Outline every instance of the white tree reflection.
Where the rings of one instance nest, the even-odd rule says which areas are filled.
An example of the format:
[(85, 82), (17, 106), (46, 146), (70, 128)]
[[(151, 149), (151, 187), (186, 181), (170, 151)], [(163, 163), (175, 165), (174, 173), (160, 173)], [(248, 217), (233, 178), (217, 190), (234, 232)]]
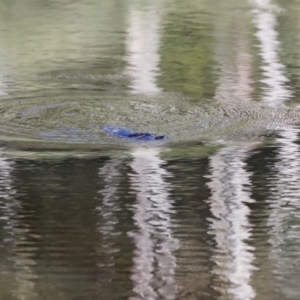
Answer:
[(126, 42), (127, 53), (126, 60), (128, 64), (127, 71), (132, 80), (131, 87), (133, 93), (151, 94), (160, 92), (161, 90), (156, 83), (156, 79), (159, 70), (158, 65), (160, 61), (159, 51), (160, 41), (160, 17), (157, 11), (158, 5), (155, 1), (152, 4), (141, 9), (138, 4), (130, 9), (128, 23), (128, 30)]
[[(131, 166), (134, 172), (131, 176), (131, 188), (136, 195), (136, 204), (132, 207), (134, 220), (137, 230), (128, 234), (134, 239), (135, 248), (131, 280), (132, 279), (136, 296), (132, 299), (164, 299), (176, 299), (177, 289), (174, 277), (176, 264), (176, 259), (173, 252), (177, 247), (177, 242), (172, 236), (171, 215), (173, 211), (172, 202), (169, 196), (169, 185), (165, 180), (165, 176), (170, 176), (161, 166), (165, 163), (159, 156), (159, 151), (156, 147), (151, 149), (140, 147), (132, 149), (131, 154), (133, 158)], [(132, 80), (131, 88), (133, 93), (144, 94), (155, 94), (161, 91), (157, 84), (156, 79), (159, 70), (160, 22), (160, 15), (157, 10), (162, 6), (158, 1), (147, 2), (139, 1), (130, 7), (128, 23), (128, 33), (126, 42), (127, 48), (127, 54), (126, 59), (128, 64), (127, 71), (130, 75)]]
[(247, 188), (250, 183), (249, 178), (251, 174), (245, 170), (246, 163), (245, 162), (249, 154), (250, 146), (239, 146), (235, 147), (226, 147), (210, 158), (211, 180), (208, 184), (213, 194), (209, 200), (211, 212), (214, 217), (211, 219), (210, 232), (214, 237), (216, 244), (215, 254), (211, 257), (216, 265), (212, 271), (217, 277), (217, 281), (221, 281), (217, 288), (222, 295), (220, 299), (228, 299), (241, 300), (247, 300), (255, 298), (255, 292), (250, 283), (252, 273), (255, 268), (253, 267), (254, 256), (251, 251), (255, 250), (246, 243), (251, 236), (251, 227), (248, 218), (251, 211), (246, 204), (254, 202)]
[[(19, 218), (22, 209), (21, 204), (18, 200), (15, 199), (16, 190), (14, 187), (14, 179), (12, 175), (14, 168), (14, 163), (1, 155), (0, 157), (0, 197), (1, 201), (0, 206), (1, 220), (5, 222), (4, 229), (5, 236), (3, 243), (8, 252), (11, 247), (13, 252), (9, 252), (9, 259), (13, 261), (13, 266), (9, 266), (17, 270), (15, 277), (9, 278), (9, 281), (4, 280), (3, 282), (9, 282), (9, 284), (3, 286), (1, 283), (1, 293), (5, 295), (7, 287), (11, 291), (13, 291), (13, 296), (17, 299), (38, 299), (35, 289), (34, 281), (37, 277), (32, 268), (36, 263), (31, 257), (33, 252), (37, 248), (27, 244), (24, 248), (23, 244), (30, 233), (30, 229), (24, 224), (20, 223)], [(7, 273), (2, 275), (3, 279), (7, 279), (9, 273)], [(14, 287), (10, 286), (11, 283)]]
[[(118, 197), (117, 193), (119, 188), (120, 179), (121, 177), (120, 170), (123, 160), (117, 157), (112, 157), (99, 171), (99, 176), (103, 182), (104, 186), (99, 192), (102, 196), (102, 203), (96, 207), (100, 218), (97, 224), (97, 228), (101, 235), (104, 242), (100, 248), (102, 251), (104, 246), (106, 255), (104, 264), (101, 264), (101, 270), (103, 267), (107, 267), (106, 273), (109, 269), (113, 273), (114, 261), (114, 251), (116, 251), (112, 242), (111, 239), (114, 234), (116, 225), (119, 221), (116, 214), (119, 209)], [(99, 253), (99, 256), (103, 256), (103, 253)]]
[[(249, 50), (251, 42), (247, 36), (249, 29), (248, 22), (238, 14), (223, 14), (221, 22), (219, 19), (213, 23), (214, 27), (215, 51), (215, 57), (220, 67), (218, 74), (218, 80), (216, 90), (216, 100), (231, 101), (233, 97), (242, 101), (251, 100), (251, 94), (253, 91), (253, 81), (251, 78), (253, 72), (253, 68), (252, 64), (253, 60), (252, 56)], [(233, 24), (237, 28), (232, 35), (232, 28)], [(218, 13), (218, 18), (221, 18)]]
[(290, 98), (292, 94), (290, 90), (286, 84), (288, 80), (284, 73), (285, 67), (280, 61), (279, 56), (280, 43), (278, 39), (278, 34), (276, 30), (277, 21), (276, 18), (276, 12), (280, 11), (280, 8), (271, 4), (270, 0), (255, 0), (254, 2), (257, 7), (254, 11), (254, 23), (257, 29), (256, 34), (255, 34), (259, 42), (260, 55), (262, 60), (262, 65), (261, 67), (264, 78), (260, 81), (264, 84), (263, 97), (263, 101), (271, 107), (281, 104)]
[[(210, 157), (210, 180), (209, 185), (212, 195), (208, 201), (213, 218), (209, 219), (210, 223), (209, 231), (217, 245), (211, 258), (215, 265), (212, 270), (216, 281), (214, 288), (218, 290), (221, 295), (219, 299), (250, 300), (254, 298), (256, 294), (251, 284), (251, 277), (255, 268), (253, 264), (255, 258), (253, 253), (255, 249), (248, 244), (251, 234), (251, 226), (249, 222), (250, 210), (246, 204), (254, 202), (247, 187), (251, 185), (250, 178), (251, 174), (247, 171), (245, 162), (249, 155), (249, 151), (256, 147), (256, 143), (227, 146), (214, 155)], [(215, 54), (220, 67), (218, 85), (216, 91), (216, 99), (231, 105), (232, 99), (236, 97), (240, 101), (251, 101), (251, 94), (253, 90), (252, 81), (252, 57), (249, 51), (250, 40), (247, 36), (248, 31), (247, 22), (238, 15), (230, 14), (224, 14), (223, 20), (216, 23), (215, 37), (216, 41)], [(237, 28), (232, 35), (232, 23)]]
[(160, 159), (158, 149), (138, 148), (132, 151), (133, 160), (131, 166), (134, 172), (131, 176), (131, 188), (135, 191), (137, 199), (136, 203), (133, 207), (134, 219), (137, 230), (136, 232), (131, 232), (130, 235), (134, 240), (135, 246), (133, 273), (131, 278), (134, 284), (134, 292), (144, 299), (176, 299), (177, 289), (174, 276), (175, 275), (176, 259), (173, 252), (178, 248), (178, 241), (172, 237), (172, 227), (171, 216), (174, 212), (169, 193), (170, 186), (165, 180), (165, 176), (170, 176), (165, 169), (162, 168), (164, 161)]
[[(296, 254), (300, 245), (298, 236), (300, 225), (300, 204), (299, 200), (300, 194), (300, 148), (298, 142), (299, 128), (287, 127), (280, 132), (281, 137), (277, 139), (276, 146), (278, 146), (276, 163), (274, 167), (274, 178), (272, 178), (272, 183), (271, 195), (267, 201), (270, 203), (271, 211), (268, 222), (271, 228), (270, 232), (271, 254), (276, 267), (275, 273), (279, 274), (277, 278), (280, 285), (281, 292), (290, 299), (299, 299), (299, 287), (297, 275), (299, 274), (299, 256)], [(279, 58), (280, 44), (276, 30), (277, 18), (276, 14), (282, 10), (278, 7), (272, 4), (272, 2), (267, 0), (257, 0), (253, 2), (256, 6), (254, 21), (257, 31), (256, 35), (259, 41), (260, 53), (264, 78), (262, 81), (265, 85), (263, 96), (263, 101), (270, 106), (279, 105), (284, 105), (284, 101), (290, 99), (292, 95), (291, 90), (287, 84), (289, 81), (285, 73), (285, 66), (281, 63)]]

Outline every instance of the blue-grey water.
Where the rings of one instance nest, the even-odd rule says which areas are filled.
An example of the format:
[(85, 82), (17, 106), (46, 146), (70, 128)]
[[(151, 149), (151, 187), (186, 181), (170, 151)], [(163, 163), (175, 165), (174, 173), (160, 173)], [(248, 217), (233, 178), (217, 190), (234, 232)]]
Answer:
[[(0, 0), (0, 300), (104, 300), (108, 299), (149, 300), (250, 300), (255, 299), (300, 300), (300, 141), (299, 136), (300, 96), (300, 2), (277, 0), (189, 0), (185, 1), (167, 0), (53, 0)], [(109, 125), (166, 136), (166, 139), (152, 142), (136, 142), (111, 136), (102, 129)]]

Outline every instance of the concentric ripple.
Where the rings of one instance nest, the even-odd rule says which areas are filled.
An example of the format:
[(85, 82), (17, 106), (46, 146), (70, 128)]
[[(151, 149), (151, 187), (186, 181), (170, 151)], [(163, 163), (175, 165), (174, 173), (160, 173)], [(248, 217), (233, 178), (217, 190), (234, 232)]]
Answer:
[(57, 96), (10, 99), (2, 100), (0, 104), (0, 125), (1, 141), (7, 144), (14, 143), (21, 147), (53, 148), (58, 147), (83, 147), (98, 148), (107, 145), (121, 145), (125, 142), (109, 136), (103, 131), (103, 127), (107, 125), (123, 126), (135, 130), (170, 136), (168, 143), (197, 142), (216, 141), (221, 139), (232, 140), (254, 139), (274, 133), (288, 125), (298, 125), (300, 110), (286, 106), (270, 107), (263, 104), (252, 102), (240, 102), (236, 100), (224, 101), (217, 101), (209, 104), (181, 97), (176, 94), (163, 94), (155, 97), (137, 96), (117, 96), (107, 95), (86, 97), (78, 94), (73, 96)]

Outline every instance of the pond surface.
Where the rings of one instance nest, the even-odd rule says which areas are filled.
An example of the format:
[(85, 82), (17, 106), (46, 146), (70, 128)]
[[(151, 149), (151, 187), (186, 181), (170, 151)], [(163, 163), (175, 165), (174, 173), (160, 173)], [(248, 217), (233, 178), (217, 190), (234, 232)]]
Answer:
[[(52, 0), (0, 0), (0, 299), (10, 300), (141, 299), (173, 300), (212, 299), (231, 300), (271, 299), (275, 300), (300, 299), (300, 142), (299, 138), (300, 96), (300, 1), (236, 0), (219, 1), (213, 0), (101, 0)], [(130, 130), (167, 136), (163, 140), (144, 142), (118, 138), (104, 131), (104, 126), (117, 126)]]

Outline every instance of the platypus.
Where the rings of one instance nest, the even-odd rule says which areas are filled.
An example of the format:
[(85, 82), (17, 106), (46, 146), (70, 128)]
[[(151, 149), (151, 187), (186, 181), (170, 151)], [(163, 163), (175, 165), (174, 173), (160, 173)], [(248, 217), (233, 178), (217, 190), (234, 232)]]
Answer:
[(162, 140), (166, 138), (164, 135), (156, 135), (146, 132), (136, 132), (125, 128), (113, 126), (107, 126), (103, 128), (106, 132), (117, 137), (129, 139), (131, 139), (135, 141), (149, 141)]

